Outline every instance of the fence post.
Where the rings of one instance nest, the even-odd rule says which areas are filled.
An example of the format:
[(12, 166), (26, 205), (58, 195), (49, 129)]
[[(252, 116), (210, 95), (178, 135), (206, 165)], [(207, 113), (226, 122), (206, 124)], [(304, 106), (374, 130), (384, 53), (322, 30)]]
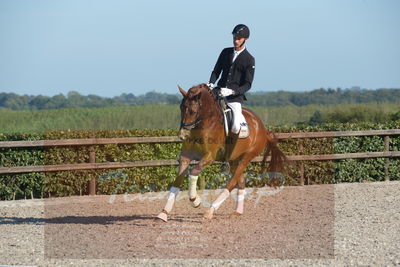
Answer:
[[(300, 162), (300, 186), (304, 186), (304, 161), (300, 161), (299, 164)], [(303, 144), (303, 140), (300, 139), (299, 142), (299, 151), (302, 156), (304, 148)]]
[[(389, 158), (385, 158), (385, 167), (384, 171), (385, 175), (385, 181), (390, 181), (389, 172), (389, 168), (390, 160)], [(390, 139), (390, 137), (389, 136), (385, 136), (384, 139), (384, 151), (387, 152), (389, 151)]]
[[(96, 195), (96, 179), (94, 176), (90, 182), (89, 180), (88, 187), (89, 195)], [(89, 149), (89, 163), (95, 163), (96, 161), (95, 152), (95, 148), (94, 146), (90, 146)]]

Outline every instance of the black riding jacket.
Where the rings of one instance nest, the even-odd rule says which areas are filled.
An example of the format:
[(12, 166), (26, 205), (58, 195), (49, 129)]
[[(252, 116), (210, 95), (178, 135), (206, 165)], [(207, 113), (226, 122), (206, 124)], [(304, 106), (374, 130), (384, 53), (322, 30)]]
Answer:
[(228, 102), (239, 102), (241, 103), (245, 100), (247, 100), (244, 94), (251, 88), (252, 83), (254, 75), (255, 67), (255, 60), (253, 56), (245, 49), (239, 54), (232, 64), (232, 60), (234, 55), (234, 48), (230, 47), (222, 50), (216, 63), (211, 75), (209, 82), (214, 84), (219, 77), (222, 70), (222, 75), (218, 82), (217, 86), (221, 87), (225, 87), (234, 90), (235, 94), (227, 97)]

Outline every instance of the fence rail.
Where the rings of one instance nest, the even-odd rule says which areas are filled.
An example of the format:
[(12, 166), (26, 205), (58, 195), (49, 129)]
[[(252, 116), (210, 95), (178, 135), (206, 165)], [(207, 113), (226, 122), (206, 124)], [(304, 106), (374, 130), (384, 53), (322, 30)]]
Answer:
[[(138, 167), (156, 166), (179, 165), (178, 161), (174, 160), (155, 160), (127, 162), (113, 162), (95, 163), (95, 145), (122, 144), (159, 143), (163, 143), (180, 142), (179, 138), (174, 136), (163, 136), (161, 137), (141, 137), (119, 138), (99, 138), (77, 139), (51, 140), (19, 141), (4, 141), (0, 142), (0, 149), (8, 148), (37, 147), (77, 146), (89, 146), (89, 163), (57, 165), (28, 166), (6, 167), (0, 167), (0, 174), (10, 174), (36, 172), (69, 171), (74, 170), (103, 169), (112, 169)], [(300, 162), (300, 184), (304, 185), (304, 161), (318, 161), (347, 159), (366, 158), (387, 158), (385, 169), (385, 179), (388, 180), (388, 158), (400, 157), (400, 151), (389, 151), (390, 136), (395, 135), (400, 135), (400, 129), (391, 129), (388, 130), (350, 131), (316, 132), (275, 133), (275, 137), (282, 140), (289, 139), (331, 138), (338, 137), (371, 136), (384, 136), (384, 151), (380, 152), (349, 153), (341, 154), (303, 155), (289, 155), (287, 160)], [(91, 180), (89, 187), (89, 193), (94, 195), (96, 181)], [(256, 157), (252, 162), (260, 162), (263, 157)], [(303, 152), (303, 146), (300, 141), (299, 147), (299, 151)]]
[[(179, 138), (175, 136), (163, 136), (159, 137), (139, 137), (117, 138), (97, 138), (75, 139), (49, 140), (19, 141), (0, 141), (0, 148), (9, 148), (32, 147), (45, 147), (68, 146), (85, 146), (96, 145), (119, 144), (128, 144), (151, 143), (163, 143), (180, 142)], [(380, 130), (358, 131), (336, 131), (314, 132), (277, 133), (274, 136), (279, 139), (287, 139), (294, 138), (292, 139), (305, 138), (325, 138), (340, 137), (363, 136), (379, 136), (400, 135), (400, 129), (392, 129), (388, 130)]]

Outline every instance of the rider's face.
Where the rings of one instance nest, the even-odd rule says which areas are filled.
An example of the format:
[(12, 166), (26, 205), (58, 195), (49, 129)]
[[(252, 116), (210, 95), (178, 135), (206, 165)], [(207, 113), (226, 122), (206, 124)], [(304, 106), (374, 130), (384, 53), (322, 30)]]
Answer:
[(235, 48), (235, 50), (239, 50), (242, 49), (242, 46), (247, 39), (248, 38), (241, 38), (234, 35), (233, 36), (233, 44)]

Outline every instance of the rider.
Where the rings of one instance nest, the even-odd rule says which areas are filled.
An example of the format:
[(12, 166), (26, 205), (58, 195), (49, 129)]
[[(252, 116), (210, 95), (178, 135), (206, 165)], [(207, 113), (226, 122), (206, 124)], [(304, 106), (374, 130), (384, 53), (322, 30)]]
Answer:
[(243, 24), (237, 24), (232, 31), (234, 47), (224, 48), (219, 56), (211, 75), (208, 85), (212, 88), (222, 72), (221, 77), (216, 85), (221, 88), (221, 95), (226, 97), (227, 103), (233, 112), (233, 123), (231, 131), (235, 135), (234, 139), (236, 139), (240, 131), (241, 126), (243, 127), (247, 127), (242, 111), (241, 105), (246, 99), (245, 94), (251, 87), (254, 75), (255, 67), (255, 59), (247, 50), (244, 43), (249, 39), (250, 33), (249, 28)]

